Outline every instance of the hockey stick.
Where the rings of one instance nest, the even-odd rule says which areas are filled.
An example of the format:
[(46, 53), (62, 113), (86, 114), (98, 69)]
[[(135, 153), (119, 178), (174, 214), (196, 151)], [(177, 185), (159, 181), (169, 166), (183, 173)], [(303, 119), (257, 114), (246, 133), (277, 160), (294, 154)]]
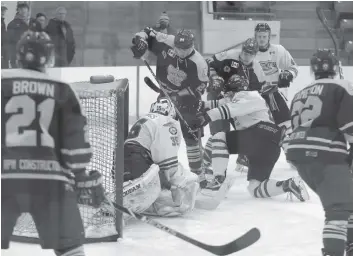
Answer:
[(148, 87), (157, 93), (161, 93), (161, 91), (150, 78), (146, 76), (144, 79), (144, 81)]
[[(194, 133), (194, 132), (190, 127), (183, 117), (178, 109), (175, 105), (173, 101), (171, 99), (166, 90), (160, 85), (159, 84), (159, 88), (167, 98), (170, 102), (171, 101), (174, 106), (176, 113), (181, 121), (182, 121), (188, 130), (188, 131), (196, 141), (200, 141), (199, 140)], [(142, 59), (146, 66), (149, 70), (152, 75), (157, 82), (158, 84), (158, 80), (154, 72), (151, 68), (148, 62), (144, 59)]]
[(333, 42), (335, 50), (335, 55), (337, 56), (338, 60), (338, 64), (340, 79), (344, 79), (342, 65), (341, 66), (341, 62), (339, 59), (339, 53), (337, 40), (334, 35), (334, 29), (329, 26), (328, 23), (328, 22), (321, 8), (317, 6), (316, 11), (317, 15), (323, 26), (330, 36)]
[(143, 222), (161, 230), (196, 246), (209, 252), (215, 255), (228, 255), (242, 250), (250, 246), (259, 240), (261, 235), (259, 229), (253, 228), (248, 231), (244, 234), (238, 238), (229, 243), (223, 245), (215, 246), (203, 243), (199, 241), (185, 235), (156, 221), (146, 216), (133, 212), (127, 208), (124, 207), (108, 199), (107, 198), (108, 203), (118, 210), (131, 216)]

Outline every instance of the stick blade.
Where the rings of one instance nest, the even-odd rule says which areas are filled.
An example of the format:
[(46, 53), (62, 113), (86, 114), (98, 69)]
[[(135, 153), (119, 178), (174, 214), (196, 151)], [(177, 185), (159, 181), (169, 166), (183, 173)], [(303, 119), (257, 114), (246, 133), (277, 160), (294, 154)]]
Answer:
[(209, 248), (209, 250), (208, 251), (216, 255), (224, 256), (227, 255), (243, 250), (257, 242), (260, 239), (261, 235), (260, 230), (257, 228), (253, 228), (240, 237), (229, 243), (222, 246), (214, 246), (213, 248)]

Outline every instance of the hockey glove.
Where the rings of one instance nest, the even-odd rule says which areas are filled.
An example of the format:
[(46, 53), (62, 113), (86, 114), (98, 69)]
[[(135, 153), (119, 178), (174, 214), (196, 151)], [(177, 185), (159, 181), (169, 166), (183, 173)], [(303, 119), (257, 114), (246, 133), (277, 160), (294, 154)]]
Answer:
[(294, 77), (293, 78), (293, 74), (290, 71), (286, 70), (285, 70), (281, 72), (279, 76), (278, 87), (281, 88), (285, 88), (289, 87), (291, 82), (292, 82)]
[(208, 92), (212, 92), (218, 95), (223, 91), (224, 87), (224, 79), (221, 77), (217, 75), (211, 75), (209, 79), (209, 85), (207, 89)]
[(157, 31), (156, 31), (151, 27), (146, 27), (145, 29), (144, 27), (144, 32), (146, 33), (148, 37), (156, 37), (157, 33)]
[(93, 207), (98, 208), (105, 199), (104, 190), (102, 183), (102, 178), (101, 174), (97, 171), (90, 171), (89, 175), (84, 171), (75, 175), (75, 189), (77, 193), (78, 199), (78, 203), (81, 204), (88, 205)]
[(208, 112), (201, 112), (197, 114), (196, 119), (195, 125), (197, 128), (201, 128), (205, 126), (210, 122), (211, 122), (211, 119), (207, 113)]
[(148, 44), (146, 40), (139, 36), (135, 36), (132, 41), (133, 44), (130, 48), (133, 53), (133, 57), (137, 59), (140, 59), (146, 52), (148, 48)]

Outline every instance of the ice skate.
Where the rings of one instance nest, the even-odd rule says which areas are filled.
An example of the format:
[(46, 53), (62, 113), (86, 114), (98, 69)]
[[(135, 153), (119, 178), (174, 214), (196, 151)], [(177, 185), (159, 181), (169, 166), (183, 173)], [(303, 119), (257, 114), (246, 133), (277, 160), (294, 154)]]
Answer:
[(228, 174), (224, 176), (222, 175), (218, 175), (214, 176), (213, 173), (209, 173), (213, 170), (208, 169), (208, 173), (205, 173), (206, 182), (204, 187), (201, 190), (195, 205), (196, 208), (211, 210), (216, 209), (221, 202), (226, 196), (228, 192), (234, 183), (235, 177), (233, 174)]
[(304, 182), (298, 177), (296, 178), (291, 178), (287, 180), (284, 181), (282, 186), (284, 191), (289, 193), (289, 194), (290, 199), (293, 194), (297, 199), (298, 199), (303, 202), (309, 199), (309, 195), (306, 189)]
[(346, 249), (346, 256), (353, 256), (353, 242), (347, 242)]
[(242, 173), (247, 173), (248, 169), (248, 164), (249, 166), (248, 159), (245, 155), (238, 155), (237, 162), (236, 160), (237, 165), (235, 169), (235, 171)]

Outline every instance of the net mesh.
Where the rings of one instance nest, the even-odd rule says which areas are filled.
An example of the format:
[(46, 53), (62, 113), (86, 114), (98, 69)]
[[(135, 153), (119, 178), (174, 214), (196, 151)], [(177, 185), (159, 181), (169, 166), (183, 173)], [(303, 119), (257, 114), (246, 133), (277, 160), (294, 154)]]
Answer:
[[(110, 199), (120, 204), (122, 200), (120, 177), (116, 177), (113, 173), (123, 173), (121, 169), (121, 165), (117, 164), (115, 160), (120, 160), (123, 153), (124, 131), (125, 127), (126, 107), (128, 99), (128, 87), (127, 78), (110, 83), (93, 85), (88, 82), (84, 82), (74, 83), (73, 86), (79, 97), (83, 108), (86, 113), (88, 123), (90, 140), (93, 151), (93, 156), (87, 170), (97, 170), (103, 175), (103, 185)], [(95, 208), (85, 205), (79, 205), (81, 215), (85, 229), (86, 242), (115, 241), (121, 234), (121, 221), (122, 216), (119, 212), (109, 211), (105, 208)], [(32, 218), (28, 213), (24, 213), (18, 220), (13, 234), (14, 240), (26, 242), (37, 242), (38, 236), (35, 225)]]

